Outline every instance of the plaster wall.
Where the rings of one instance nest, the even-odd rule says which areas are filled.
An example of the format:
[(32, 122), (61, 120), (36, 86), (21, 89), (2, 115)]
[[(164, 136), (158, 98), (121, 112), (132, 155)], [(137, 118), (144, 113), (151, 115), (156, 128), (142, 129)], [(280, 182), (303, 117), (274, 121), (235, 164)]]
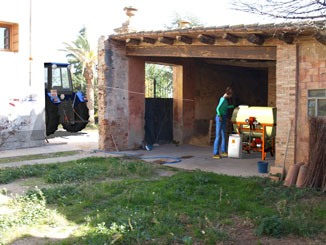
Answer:
[[(35, 27), (32, 21), (32, 42), (30, 42), (29, 9), (29, 1), (12, 0), (1, 4), (0, 13), (1, 18), (0, 21), (14, 23), (19, 25), (19, 43), (18, 52), (0, 51), (0, 83), (3, 87), (0, 91), (0, 101), (1, 105), (0, 112), (0, 127), (2, 127), (0, 134), (0, 150), (21, 148), (39, 146), (45, 144), (45, 131), (44, 112), (45, 108), (44, 95), (44, 76), (43, 59), (37, 51), (41, 41), (33, 39), (33, 37), (37, 36), (42, 30)], [(17, 5), (21, 9), (25, 9), (25, 12), (17, 11)], [(32, 61), (28, 60), (31, 55)]]

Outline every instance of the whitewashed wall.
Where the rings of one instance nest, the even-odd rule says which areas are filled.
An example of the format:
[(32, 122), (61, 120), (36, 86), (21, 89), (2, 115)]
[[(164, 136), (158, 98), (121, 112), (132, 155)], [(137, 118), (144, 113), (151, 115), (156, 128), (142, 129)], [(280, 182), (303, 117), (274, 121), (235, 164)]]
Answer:
[[(40, 51), (42, 46), (42, 38), (34, 38), (41, 36), (42, 30), (35, 22), (43, 20), (32, 19), (32, 37), (31, 48), (33, 61), (29, 62), (30, 52), (30, 26), (29, 22), (30, 14), (30, 1), (26, 0), (1, 1), (0, 16), (0, 21), (10, 22), (19, 24), (19, 50), (17, 53), (0, 51), (0, 83), (1, 87), (0, 92), (0, 128), (0, 150), (39, 146), (45, 144), (44, 99), (44, 79), (43, 58)], [(8, 136), (9, 137), (5, 144), (1, 145)], [(18, 129), (13, 132), (12, 129)], [(47, 28), (45, 23), (44, 28)]]

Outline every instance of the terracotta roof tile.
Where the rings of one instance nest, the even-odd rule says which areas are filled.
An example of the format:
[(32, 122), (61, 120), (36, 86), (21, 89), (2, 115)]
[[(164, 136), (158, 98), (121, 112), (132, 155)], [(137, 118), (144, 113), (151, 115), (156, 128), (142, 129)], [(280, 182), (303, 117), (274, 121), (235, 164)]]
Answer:
[(172, 34), (183, 33), (188, 33), (199, 34), (200, 32), (204, 33), (208, 31), (218, 31), (216, 32), (227, 31), (231, 32), (234, 31), (241, 31), (245, 32), (249, 29), (260, 31), (275, 31), (275, 29), (280, 29), (281, 32), (283, 28), (284, 31), (291, 30), (295, 31), (302, 30), (313, 30), (326, 29), (326, 20), (322, 20), (320, 21), (314, 21), (292, 22), (276, 23), (258, 24), (258, 23), (243, 25), (245, 24), (234, 25), (212, 26), (206, 26), (208, 27), (201, 26), (197, 26), (186, 28), (179, 28), (168, 30), (163, 30), (141, 31), (129, 33), (117, 34), (110, 35), (110, 37), (118, 38), (125, 38), (134, 35), (142, 36), (145, 35), (151, 36), (156, 35), (174, 33)]

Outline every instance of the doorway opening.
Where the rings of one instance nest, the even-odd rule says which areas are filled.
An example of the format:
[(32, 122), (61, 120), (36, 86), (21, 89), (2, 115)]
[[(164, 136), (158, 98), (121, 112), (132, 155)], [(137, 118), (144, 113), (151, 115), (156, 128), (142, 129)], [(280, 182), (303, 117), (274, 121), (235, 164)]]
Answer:
[(158, 144), (171, 143), (173, 140), (173, 68), (172, 66), (157, 64), (150, 63), (146, 63), (145, 66), (145, 138), (146, 144), (152, 145), (156, 143)]

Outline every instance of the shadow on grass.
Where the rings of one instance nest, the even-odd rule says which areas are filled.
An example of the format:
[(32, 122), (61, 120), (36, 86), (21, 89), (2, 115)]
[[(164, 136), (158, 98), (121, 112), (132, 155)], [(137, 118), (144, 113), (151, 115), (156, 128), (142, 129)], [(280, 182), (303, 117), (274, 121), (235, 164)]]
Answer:
[[(80, 225), (79, 235), (57, 242), (59, 244), (106, 244), (118, 242), (122, 244), (213, 244), (226, 241), (241, 241), (241, 237), (235, 238), (232, 231), (237, 228), (237, 224), (233, 222), (233, 217), (239, 217), (240, 223), (250, 219), (254, 226), (251, 231), (251, 235), (255, 237), (255, 228), (262, 235), (281, 237), (291, 234), (310, 238), (325, 230), (326, 202), (321, 202), (307, 205), (306, 201), (319, 197), (325, 200), (326, 196), (313, 190), (303, 190), (283, 187), (281, 182), (276, 184), (268, 179), (256, 177), (247, 178), (226, 176), (198, 171), (181, 171), (170, 177), (164, 177), (156, 179), (150, 179), (155, 169), (164, 167), (154, 165), (152, 171), (149, 163), (128, 161), (121, 159), (89, 158), (84, 160), (56, 165), (56, 167), (44, 169), (42, 173), (36, 172), (53, 183), (63, 183), (60, 187), (41, 189), (48, 205), (54, 207), (70, 221)], [(119, 177), (123, 177), (121, 181), (110, 182), (101, 177)], [(25, 170), (22, 174), (31, 173), (32, 169)], [(147, 175), (142, 175), (145, 171), (149, 171)]]

